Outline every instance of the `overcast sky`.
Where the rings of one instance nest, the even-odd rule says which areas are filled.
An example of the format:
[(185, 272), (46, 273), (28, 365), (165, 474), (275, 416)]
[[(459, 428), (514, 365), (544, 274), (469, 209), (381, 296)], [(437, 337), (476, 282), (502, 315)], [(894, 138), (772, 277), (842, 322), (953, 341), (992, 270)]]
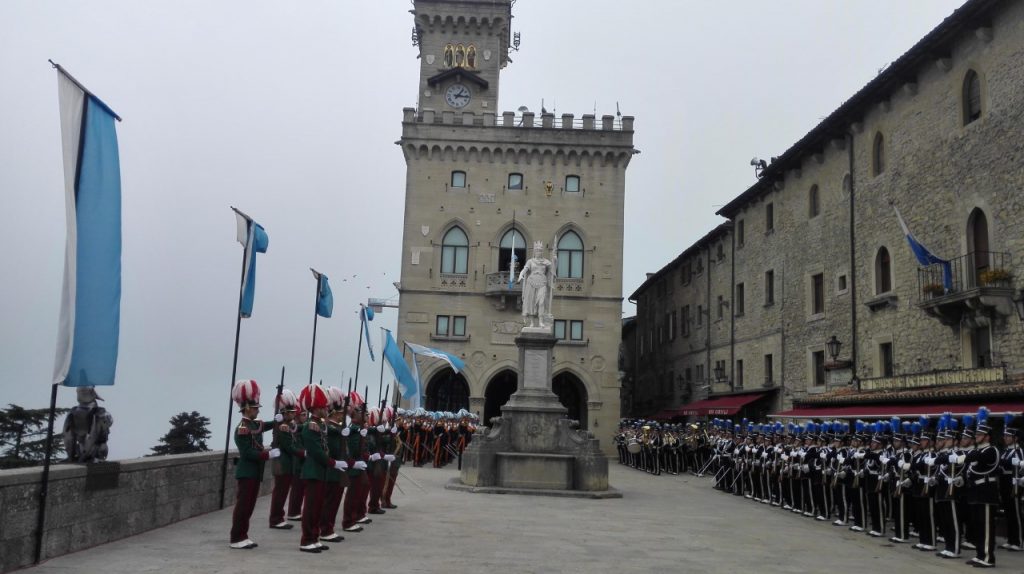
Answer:
[[(125, 119), (118, 124), (123, 190), (123, 287), (120, 356), (116, 386), (98, 389), (116, 419), (110, 443), (112, 459), (147, 453), (177, 412), (196, 410), (213, 419), (213, 449), (224, 443), (241, 252), (229, 204), (245, 210), (268, 229), (270, 249), (260, 257), (254, 315), (243, 322), (238, 378), (256, 378), (269, 396), (284, 364), (289, 387), (297, 391), (308, 379), (314, 286), (310, 265), (330, 275), (336, 316), (319, 322), (316, 378), (335, 385), (355, 372), (358, 304), (370, 297), (394, 297), (400, 262), (405, 165), (399, 148), (401, 108), (415, 105), (418, 69), (408, 0), (236, 1), (106, 1), (5, 0), (0, 3), (0, 395), (0, 405), (47, 406), (54, 355), (65, 243), (65, 212), (56, 77), (46, 58), (59, 62)], [(513, 30), (522, 32), (522, 45), (501, 79), (500, 109), (545, 106), (559, 113), (621, 113), (636, 116), (635, 155), (627, 173), (623, 296), (719, 222), (713, 212), (755, 182), (749, 158), (779, 155), (960, 5), (963, 0), (845, 1), (520, 0), (514, 8)], [(376, 389), (380, 365), (363, 358), (360, 379)], [(394, 329), (396, 311), (388, 309), (375, 322)], [(61, 388), (59, 405), (73, 406), (74, 391)]]

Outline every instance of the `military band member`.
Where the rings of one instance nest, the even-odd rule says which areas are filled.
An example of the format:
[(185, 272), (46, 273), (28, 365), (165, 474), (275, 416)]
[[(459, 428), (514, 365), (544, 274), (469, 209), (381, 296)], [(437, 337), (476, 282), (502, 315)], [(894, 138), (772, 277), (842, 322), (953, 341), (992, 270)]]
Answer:
[(913, 488), (910, 492), (914, 505), (914, 523), (918, 531), (919, 541), (913, 548), (923, 551), (934, 551), (936, 547), (936, 521), (934, 485), (935, 481), (934, 476), (935, 454), (933, 447), (934, 440), (927, 417), (921, 417), (915, 428), (919, 433), (916, 438), (917, 448), (912, 461)]
[(945, 547), (936, 554), (945, 559), (960, 558), (961, 531), (960, 527), (961, 521), (955, 493), (956, 485), (958, 481), (962, 484), (962, 465), (957, 465), (958, 457), (955, 447), (959, 439), (957, 430), (959, 422), (946, 412), (939, 421), (940, 429), (937, 439), (939, 449), (935, 457), (935, 482), (934, 486), (936, 505), (937, 524), (939, 533), (943, 538)]
[(1001, 475), (1000, 480), (1000, 498), (1006, 521), (1007, 542), (999, 547), (1014, 552), (1019, 552), (1024, 546), (1024, 533), (1022, 527), (1022, 521), (1021, 494), (1024, 486), (1022, 476), (1022, 467), (1024, 467), (1024, 455), (1018, 441), (1019, 431), (1014, 426), (1014, 414), (1006, 414), (1004, 418), (1004, 426), (1003, 435), (1004, 447), (1000, 460)]
[(995, 567), (995, 540), (994, 521), (999, 499), (1000, 456), (998, 448), (990, 444), (990, 431), (987, 408), (982, 407), (978, 414), (975, 432), (975, 449), (966, 455), (966, 481), (968, 485), (967, 500), (971, 515), (971, 524), (970, 529), (976, 549), (976, 556), (968, 563), (975, 567)]
[(883, 462), (886, 466), (885, 470), (892, 485), (892, 513), (895, 533), (889, 540), (895, 543), (905, 543), (909, 540), (910, 518), (914, 508), (909, 491), (913, 484), (911, 476), (914, 456), (913, 452), (907, 447), (907, 443), (912, 442), (913, 431), (912, 422), (902, 422), (897, 418), (893, 418), (890, 423), (896, 431), (892, 436), (893, 450), (890, 456), (883, 456)]
[(273, 428), (274, 422), (265, 422), (258, 420), (260, 392), (258, 384), (253, 380), (242, 380), (235, 383), (232, 390), (232, 398), (241, 411), (242, 419), (234, 432), (234, 440), (239, 456), (235, 471), (236, 483), (236, 498), (232, 518), (232, 526), (230, 534), (230, 549), (251, 549), (256, 547), (257, 543), (250, 539), (248, 533), (249, 522), (258, 496), (263, 476), (265, 461), (275, 459), (281, 454), (277, 448), (268, 450), (263, 447), (263, 433)]
[(385, 424), (388, 428), (384, 443), (385, 460), (388, 464), (388, 468), (382, 498), (381, 507), (385, 509), (396, 509), (397, 507), (392, 501), (392, 496), (402, 463), (402, 434), (400, 426), (401, 415), (404, 411), (400, 408), (396, 414), (392, 408), (388, 406), (385, 410)]

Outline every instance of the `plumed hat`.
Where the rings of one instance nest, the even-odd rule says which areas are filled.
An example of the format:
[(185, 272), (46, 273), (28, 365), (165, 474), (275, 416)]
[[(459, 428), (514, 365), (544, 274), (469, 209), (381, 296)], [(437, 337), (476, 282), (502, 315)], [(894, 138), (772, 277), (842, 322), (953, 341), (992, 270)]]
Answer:
[(307, 411), (318, 408), (328, 408), (329, 400), (327, 392), (322, 386), (314, 384), (307, 385), (300, 393), (299, 398), (300, 406)]
[(232, 388), (232, 398), (241, 410), (247, 407), (258, 407), (260, 399), (260, 388), (255, 380), (238, 380)]
[(361, 408), (364, 403), (365, 403), (365, 399), (356, 391), (351, 391), (349, 394), (350, 408)]
[(297, 407), (297, 399), (294, 393), (288, 389), (283, 389), (280, 395), (276, 400), (276, 406), (279, 411), (295, 411)]
[(327, 388), (327, 393), (330, 409), (333, 411), (337, 411), (344, 408), (345, 394), (340, 388), (332, 386)]

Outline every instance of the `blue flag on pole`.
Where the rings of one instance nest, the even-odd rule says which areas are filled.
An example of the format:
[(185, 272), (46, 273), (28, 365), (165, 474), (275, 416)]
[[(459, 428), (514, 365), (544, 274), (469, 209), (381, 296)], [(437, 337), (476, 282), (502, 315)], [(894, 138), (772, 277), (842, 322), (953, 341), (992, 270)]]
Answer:
[(242, 296), (239, 311), (242, 318), (251, 318), (255, 293), (256, 265), (256, 253), (266, 253), (269, 242), (269, 238), (263, 227), (254, 221), (247, 215), (232, 207), (236, 214), (237, 222), (237, 238), (244, 248), (246, 265), (242, 280)]
[(118, 145), (114, 121), (120, 119), (109, 107), (85, 89), (59, 66), (53, 65), (57, 68), (65, 186), (67, 230), (64, 276), (53, 382), (69, 386), (114, 385), (118, 353), (121, 286), (121, 188)]
[(439, 349), (434, 348), (430, 348), (417, 344), (405, 342), (414, 355), (436, 358), (446, 361), (457, 374), (466, 368), (464, 362), (457, 356)]
[(419, 395), (419, 383), (413, 376), (398, 347), (389, 330), (385, 329), (385, 339), (383, 353), (384, 359), (391, 369), (398, 383), (403, 399), (410, 400)]
[(371, 338), (368, 329), (368, 322), (373, 320), (374, 316), (374, 312), (371, 308), (361, 305), (360, 314), (368, 350), (371, 361), (375, 361)]
[(943, 273), (943, 284), (944, 288), (947, 292), (953, 289), (952, 267), (950, 261), (938, 257), (931, 252), (917, 240), (909, 230), (898, 209), (894, 206), (895, 212), (902, 230), (912, 251), (921, 266), (928, 266), (934, 264), (938, 264), (942, 267)]
[(325, 274), (320, 273), (315, 270), (311, 269), (315, 278), (318, 280), (318, 294), (316, 308), (317, 315), (326, 318), (331, 318), (333, 311), (333, 297), (328, 278)]

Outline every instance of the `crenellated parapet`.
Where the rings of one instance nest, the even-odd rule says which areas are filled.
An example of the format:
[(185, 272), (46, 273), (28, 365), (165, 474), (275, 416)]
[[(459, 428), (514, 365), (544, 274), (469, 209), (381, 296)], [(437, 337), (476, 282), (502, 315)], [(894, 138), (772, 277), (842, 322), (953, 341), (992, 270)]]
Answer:
[[(407, 161), (451, 161), (458, 162), (539, 165), (625, 167), (635, 153), (632, 143), (634, 117), (605, 115), (600, 118), (589, 113), (577, 118), (572, 114), (562, 114), (559, 118), (550, 113), (543, 113), (539, 119), (531, 112), (522, 113), (506, 112), (499, 117), (490, 111), (482, 113), (445, 111), (438, 113), (430, 109), (404, 108), (403, 113), (403, 137), (399, 143)], [(453, 138), (452, 129), (456, 125), (459, 129)]]

